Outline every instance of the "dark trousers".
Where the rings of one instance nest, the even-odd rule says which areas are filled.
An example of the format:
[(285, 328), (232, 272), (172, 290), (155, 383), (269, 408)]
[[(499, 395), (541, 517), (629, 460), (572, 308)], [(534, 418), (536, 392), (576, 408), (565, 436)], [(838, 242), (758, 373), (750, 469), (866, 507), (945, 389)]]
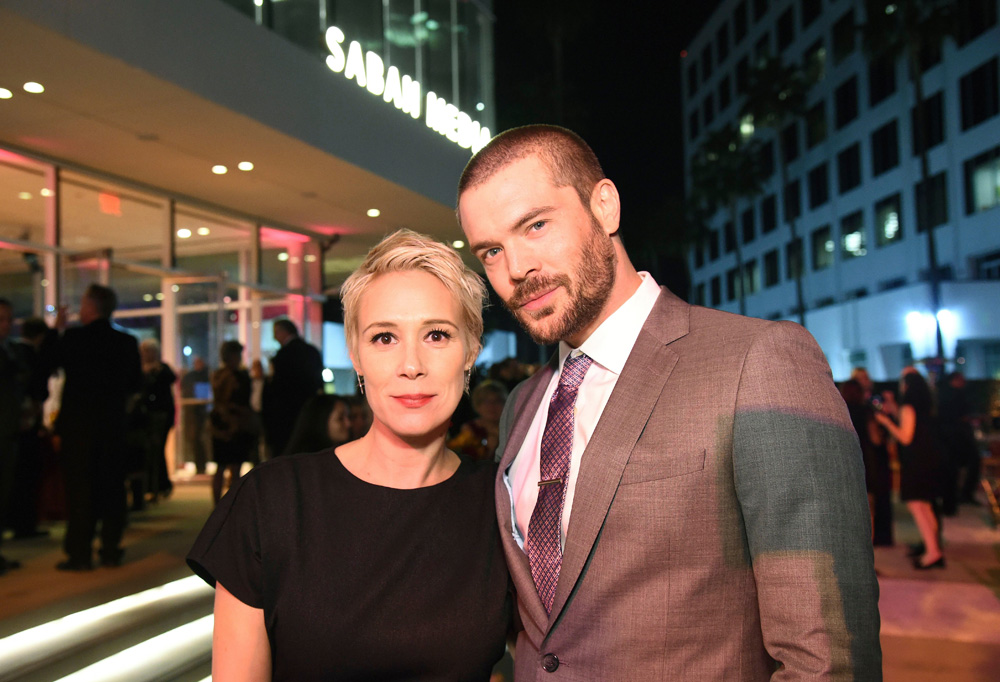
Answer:
[(10, 506), (11, 493), (13, 489), (17, 458), (17, 443), (16, 436), (0, 439), (0, 544), (2, 544), (3, 531), (6, 526), (7, 518), (7, 512)]
[(10, 496), (9, 526), (19, 535), (29, 535), (37, 530), (39, 518), (39, 502), (42, 473), (41, 441), (38, 430), (32, 429), (20, 434), (18, 447), (17, 462), (14, 478), (16, 482)]
[(70, 560), (76, 562), (88, 562), (92, 561), (93, 541), (100, 522), (101, 555), (105, 558), (117, 558), (126, 520), (125, 467), (121, 432), (104, 432), (90, 428), (63, 434), (61, 446), (67, 496), (67, 521), (64, 549)]

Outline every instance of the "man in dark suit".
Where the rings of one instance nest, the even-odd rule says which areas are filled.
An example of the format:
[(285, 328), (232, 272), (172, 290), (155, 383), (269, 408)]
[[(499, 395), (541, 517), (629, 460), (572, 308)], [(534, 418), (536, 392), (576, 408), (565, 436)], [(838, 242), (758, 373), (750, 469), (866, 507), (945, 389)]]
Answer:
[[(99, 555), (102, 566), (120, 566), (123, 552), (120, 545), (126, 519), (125, 462), (124, 440), (128, 402), (140, 388), (142, 376), (137, 342), (134, 337), (111, 326), (111, 316), (118, 302), (113, 289), (95, 284), (88, 287), (81, 300), (79, 316), (81, 326), (64, 330), (56, 343), (54, 361), (66, 373), (55, 431), (60, 439), (67, 494), (67, 525), (63, 548), (69, 558), (56, 566), (61, 570), (78, 571), (92, 569), (94, 536), (99, 522), (101, 545)], [(64, 311), (60, 311), (59, 329), (64, 326)]]
[(459, 184), (458, 219), (498, 295), (538, 343), (560, 343), (555, 357), (511, 394), (501, 424), (496, 504), (506, 556), (517, 592), (521, 625), (516, 647), (515, 680), (613, 681), (712, 680), (759, 682), (766, 680), (881, 680), (879, 615), (861, 454), (845, 406), (834, 385), (826, 361), (812, 337), (796, 323), (757, 320), (688, 305), (632, 267), (619, 235), (620, 196), (586, 143), (570, 131), (550, 126), (527, 126), (498, 135), (470, 161)]
[(262, 416), (266, 439), (272, 457), (284, 454), (298, 415), (306, 401), (323, 388), (323, 362), (319, 350), (301, 338), (294, 323), (287, 319), (279, 319), (274, 322), (274, 338), (282, 346), (271, 361), (271, 375), (264, 388), (262, 399)]
[[(29, 373), (29, 369), (18, 347), (11, 338), (13, 326), (13, 307), (9, 300), (0, 297), (0, 544), (2, 538), (13, 488), (18, 454), (18, 447), (23, 401)], [(20, 566), (20, 562), (0, 556), (0, 575)]]

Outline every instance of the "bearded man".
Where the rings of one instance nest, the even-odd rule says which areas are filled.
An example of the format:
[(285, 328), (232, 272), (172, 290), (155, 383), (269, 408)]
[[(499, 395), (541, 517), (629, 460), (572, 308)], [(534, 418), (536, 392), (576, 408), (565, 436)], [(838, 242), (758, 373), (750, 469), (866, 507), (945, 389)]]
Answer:
[(585, 142), (571, 131), (551, 126), (526, 126), (499, 135), (470, 160), (459, 183), (457, 218), (497, 294), (538, 343), (560, 343), (550, 363), (513, 391), (501, 422), (496, 504), (506, 555), (517, 592), (521, 627), (515, 653), (515, 680), (646, 681), (881, 680), (877, 592), (861, 455), (848, 413), (815, 340), (798, 324), (751, 319), (686, 304), (632, 265), (620, 238), (620, 195)]

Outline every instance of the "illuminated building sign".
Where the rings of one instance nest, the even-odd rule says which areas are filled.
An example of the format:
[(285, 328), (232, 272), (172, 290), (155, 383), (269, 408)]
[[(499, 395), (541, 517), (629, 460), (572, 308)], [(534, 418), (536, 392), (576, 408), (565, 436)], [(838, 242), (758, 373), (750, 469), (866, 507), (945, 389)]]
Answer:
[(344, 45), (346, 37), (342, 30), (336, 27), (329, 27), (324, 38), (331, 54), (326, 59), (326, 64), (333, 71), (341, 74), (415, 119), (421, 118), (421, 105), (423, 100), (426, 125), (458, 145), (475, 153), (491, 139), (491, 132), (454, 105), (430, 91), (422, 99), (420, 83), (407, 75), (401, 75), (395, 65), (386, 69), (382, 57), (371, 51), (364, 52), (358, 41), (351, 41), (345, 53)]

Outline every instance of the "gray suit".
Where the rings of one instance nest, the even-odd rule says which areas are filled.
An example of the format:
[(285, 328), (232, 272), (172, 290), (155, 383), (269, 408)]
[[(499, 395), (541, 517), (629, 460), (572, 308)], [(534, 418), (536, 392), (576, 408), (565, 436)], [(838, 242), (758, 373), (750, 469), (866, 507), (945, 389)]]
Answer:
[(502, 476), (519, 450), (554, 369), (551, 364), (514, 390), (501, 422), (500, 471), (495, 494), (502, 538), (516, 589), (522, 627), (515, 652), (516, 682), (532, 680), (669, 680), (726, 682), (770, 680), (880, 680), (879, 615), (862, 462), (857, 439), (824, 357), (810, 335), (796, 324), (763, 321), (690, 306), (663, 289), (635, 344), (581, 460), (559, 582), (550, 618), (537, 597), (525, 555), (512, 536), (510, 496)]

